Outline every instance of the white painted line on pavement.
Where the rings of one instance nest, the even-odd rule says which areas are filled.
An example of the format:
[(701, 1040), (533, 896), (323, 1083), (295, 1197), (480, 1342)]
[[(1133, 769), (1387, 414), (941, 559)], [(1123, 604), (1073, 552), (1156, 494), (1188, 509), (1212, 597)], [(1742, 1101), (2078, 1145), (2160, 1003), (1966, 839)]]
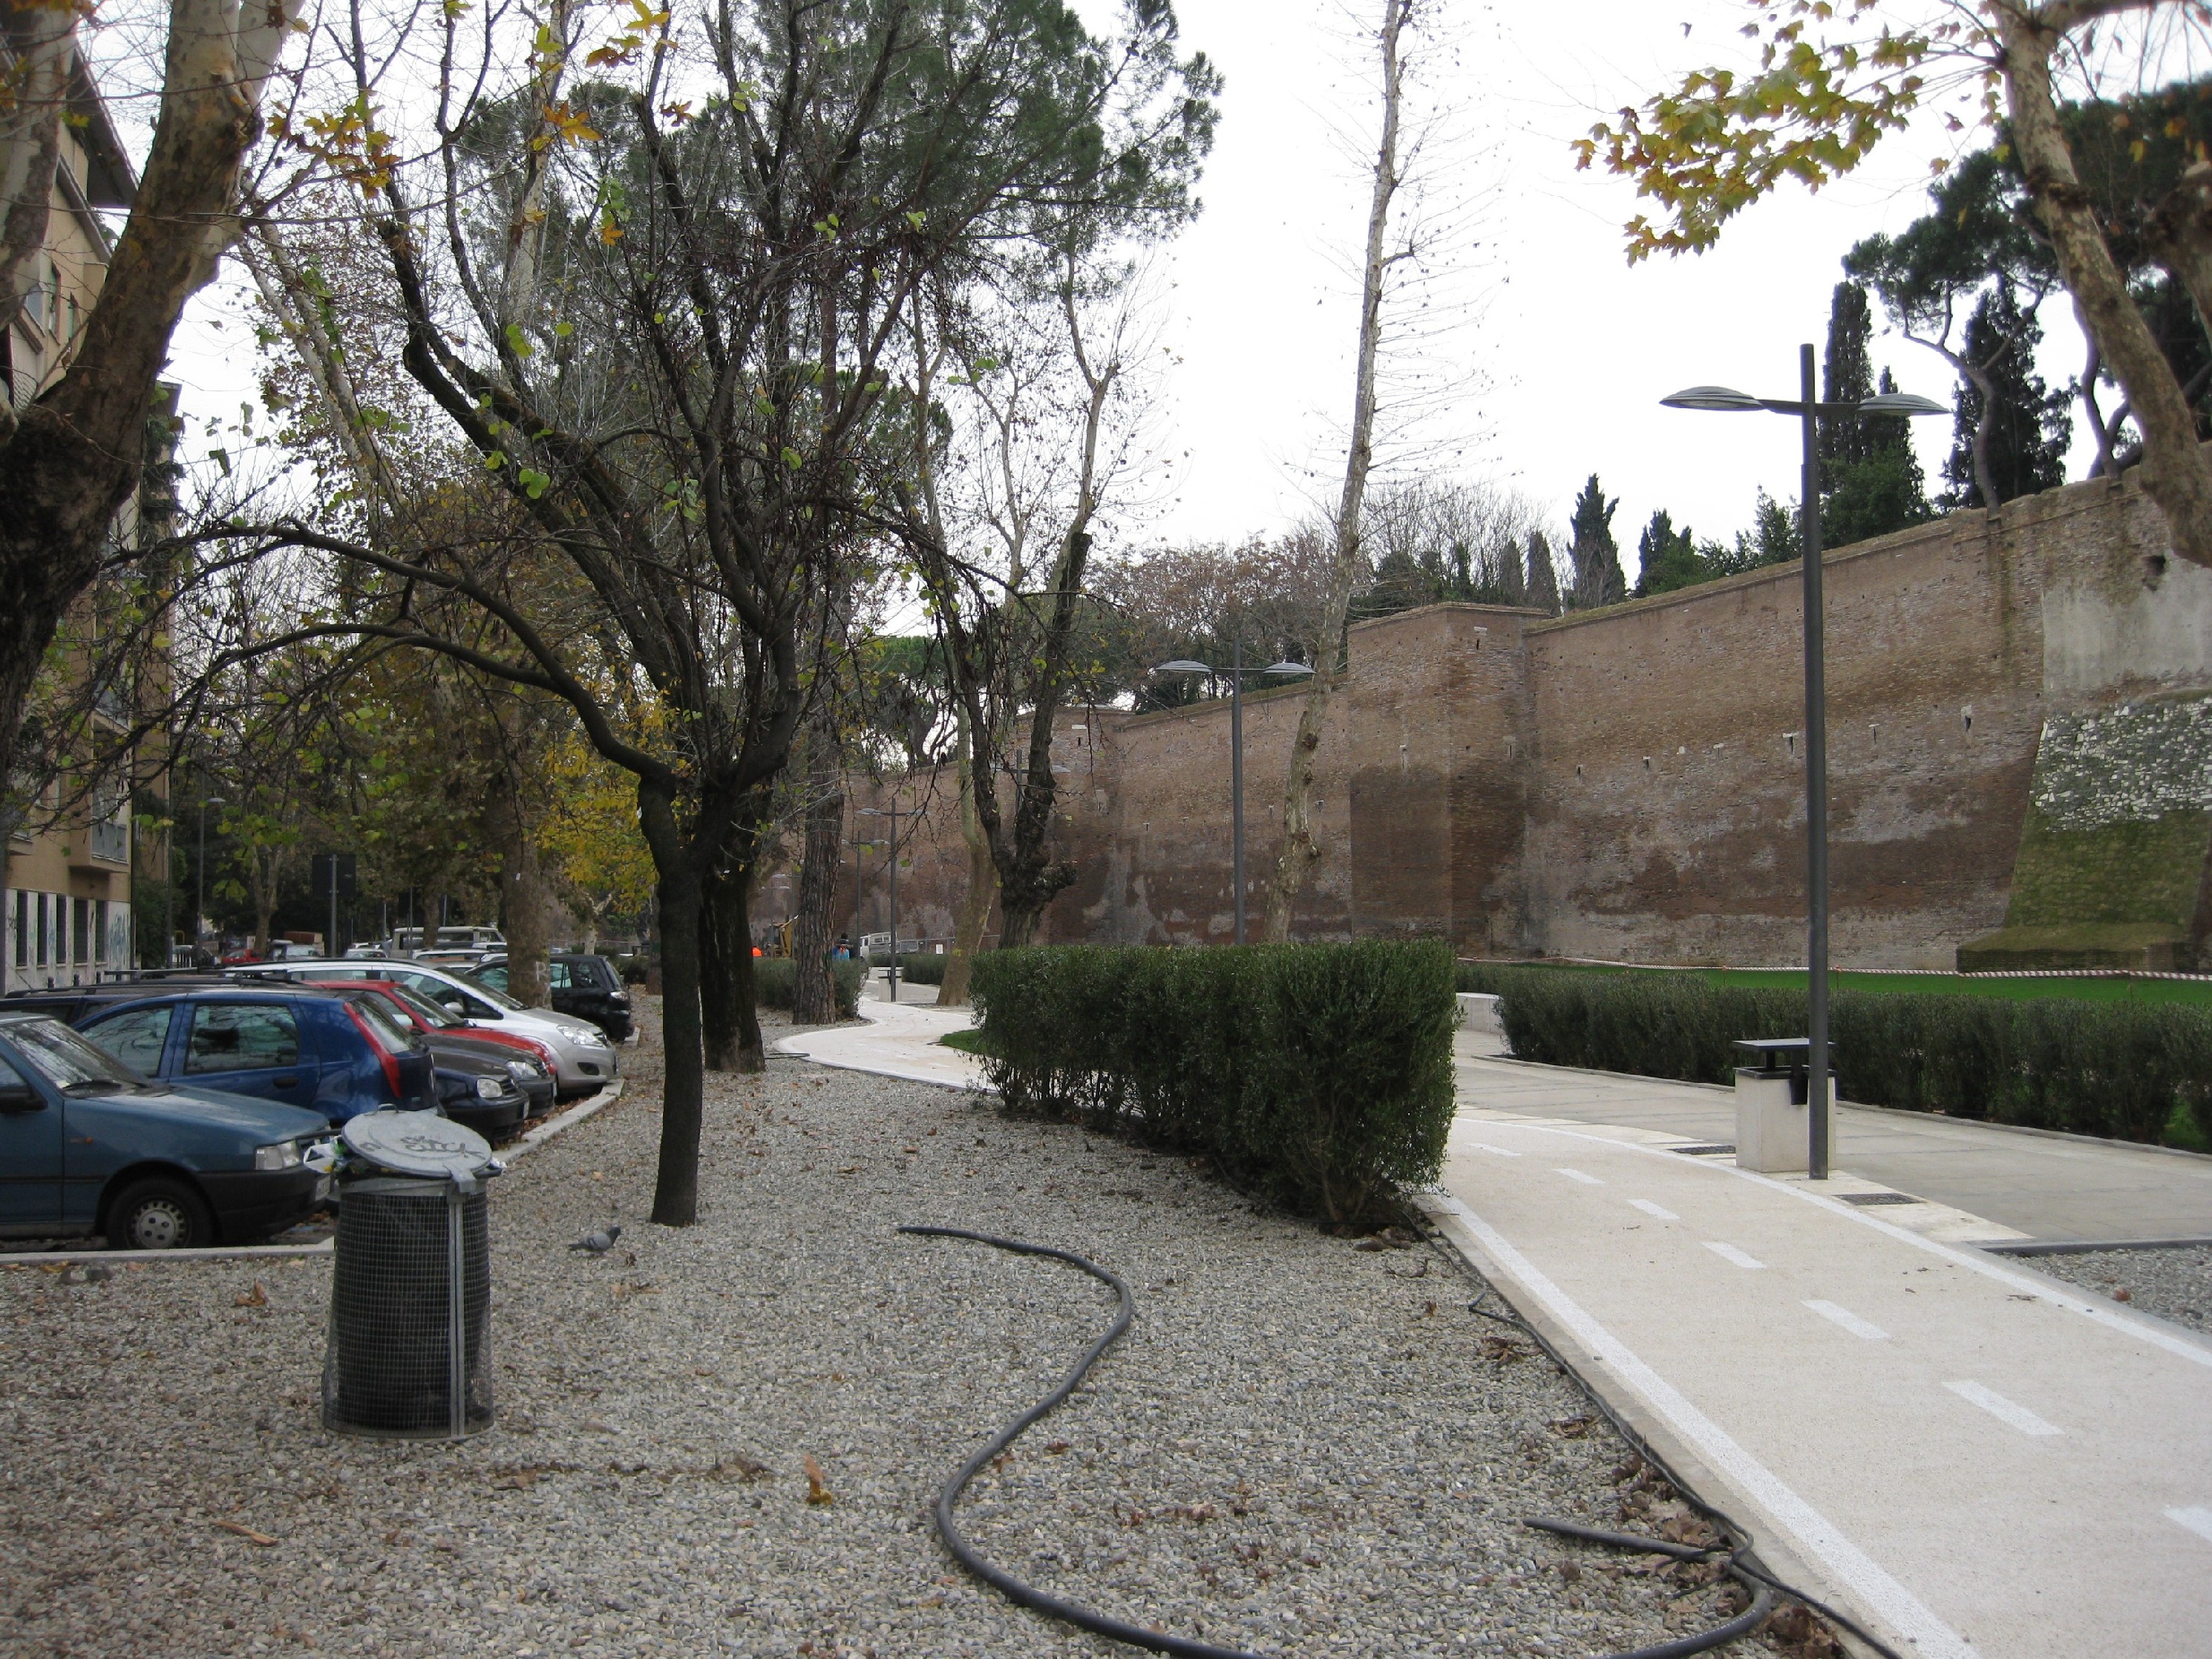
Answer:
[(2212, 1543), (2212, 1507), (2192, 1506), (2185, 1508), (2169, 1509), (2164, 1511), (2166, 1517), (2208, 1541)]
[(1473, 1141), (1468, 1143), (1480, 1151), (1510, 1158), (1518, 1158), (1521, 1153), (1480, 1141)]
[(1861, 1339), (1871, 1340), (1888, 1340), (1888, 1334), (1879, 1327), (1832, 1302), (1819, 1299), (1808, 1299), (1802, 1304)]
[(2035, 1413), (1974, 1381), (1953, 1381), (1942, 1386), (2021, 1432), (2034, 1437), (2058, 1436), (2063, 1431)]
[(1651, 1200), (1639, 1198), (1629, 1200), (1631, 1206), (1662, 1221), (1676, 1221), (1680, 1218), (1678, 1215)]
[(1569, 1167), (1559, 1166), (1555, 1171), (1577, 1182), (1595, 1186), (1605, 1184), (1601, 1179), (1579, 1170)]
[(1751, 1270), (1764, 1270), (1765, 1264), (1732, 1244), (1717, 1241), (1705, 1241), (1705, 1247), (1723, 1259), (1740, 1267)]
[(1725, 1163), (1684, 1158), (1663, 1149), (1533, 1122), (1511, 1126), (1659, 1158), (1677, 1168), (1686, 1166), (1710, 1170), (1780, 1192), (2033, 1297), (2039, 1301), (2087, 1316), (2118, 1334), (2141, 1340), (2177, 1357), (2212, 1369), (2212, 1343), (2145, 1316), (2125, 1314), (2064, 1291), (2046, 1278), (2008, 1268), (1979, 1251), (1960, 1249), (1881, 1219), (1871, 1212), (1778, 1180)]
[(1457, 1198), (1440, 1192), (1432, 1201), (1474, 1237), (1492, 1260), (1513, 1276), (1599, 1361), (1607, 1365), (1717, 1469), (1732, 1479), (1857, 1596), (1867, 1609), (1915, 1645), (1923, 1659), (1978, 1659), (1975, 1649), (1826, 1519), (1564, 1292), (1502, 1236)]

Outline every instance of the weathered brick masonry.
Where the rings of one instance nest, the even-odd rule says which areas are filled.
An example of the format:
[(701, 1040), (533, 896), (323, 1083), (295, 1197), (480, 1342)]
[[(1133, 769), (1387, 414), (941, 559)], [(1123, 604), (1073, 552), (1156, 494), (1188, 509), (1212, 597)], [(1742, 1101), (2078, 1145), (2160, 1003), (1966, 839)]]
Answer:
[[(1299, 909), (1303, 937), (1441, 933), (1468, 953), (1771, 964), (1802, 960), (1803, 857), (1801, 571), (1792, 563), (1604, 611), (1556, 619), (1504, 607), (1444, 605), (1355, 626), (1348, 668), (1320, 750), (1320, 863)], [(2212, 574), (2172, 556), (2155, 513), (2134, 483), (2100, 480), (1831, 552), (1826, 562), (1835, 957), (1843, 965), (1950, 967), (1960, 944), (2002, 926), (2045, 719), (2151, 696), (2212, 690)], [(1082, 874), (1048, 915), (1046, 937), (1126, 942), (1218, 942), (1230, 937), (1228, 708), (1212, 704), (1146, 716), (1094, 709), (1064, 717), (1055, 754), (1064, 787), (1060, 846)], [(900, 785), (903, 802), (931, 805), (901, 872), (902, 933), (949, 935), (966, 867), (950, 779), (921, 775)], [(1247, 860), (1255, 927), (1277, 840), (1283, 770), (1304, 694), (1294, 687), (1246, 700)], [(883, 926), (880, 858), (865, 871), (870, 927)]]

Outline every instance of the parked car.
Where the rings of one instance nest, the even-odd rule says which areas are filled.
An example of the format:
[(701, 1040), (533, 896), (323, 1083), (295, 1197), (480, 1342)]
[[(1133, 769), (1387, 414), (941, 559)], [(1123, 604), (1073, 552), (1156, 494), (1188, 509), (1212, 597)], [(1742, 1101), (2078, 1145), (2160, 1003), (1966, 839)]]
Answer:
[(544, 1043), (556, 1054), (557, 1086), (562, 1096), (593, 1092), (619, 1075), (619, 1061), (615, 1050), (598, 1027), (547, 1009), (527, 1009), (507, 994), (447, 970), (410, 961), (366, 963), (325, 962), (245, 970), (239, 977), (257, 977), (274, 974), (305, 983), (358, 979), (390, 980), (409, 987), (454, 1015), (486, 1028), (513, 1031)]
[(246, 982), (157, 980), (9, 996), (0, 1007), (47, 1013), (76, 1028), (131, 1071), (161, 1081), (270, 1100), (318, 1112), (332, 1127), (361, 1112), (390, 1105), (428, 1109), (437, 1103), (431, 1055), (381, 999), (366, 994), (331, 996), (298, 988)]
[(157, 1085), (138, 1075), (49, 1015), (0, 1012), (0, 1236), (20, 1237), (104, 1236), (111, 1248), (155, 1249), (254, 1242), (301, 1218), (328, 1193), (327, 1181), (302, 1162), (307, 1146), (327, 1133), (327, 1120), (313, 1111), (211, 1091)]
[[(627, 1039), (635, 1029), (630, 999), (614, 965), (603, 956), (556, 951), (548, 957), (549, 999), (556, 1012), (592, 1022), (616, 1042)], [(503, 953), (488, 956), (468, 976), (509, 995), (508, 957)]]
[(504, 935), (497, 927), (481, 925), (453, 925), (440, 927), (428, 936), (421, 927), (396, 929), (390, 943), (394, 954), (449, 948), (465, 948), (483, 951), (506, 949)]
[(416, 952), (411, 959), (425, 965), (437, 967), (457, 972), (466, 973), (473, 971), (486, 957), (488, 952), (478, 947), (441, 947)]
[(443, 1066), (447, 1055), (468, 1055), (499, 1065), (522, 1091), (527, 1102), (526, 1116), (538, 1115), (552, 1107), (556, 1092), (555, 1055), (545, 1045), (518, 1033), (474, 1025), (395, 981), (326, 981), (325, 988), (337, 991), (362, 991), (383, 997)]

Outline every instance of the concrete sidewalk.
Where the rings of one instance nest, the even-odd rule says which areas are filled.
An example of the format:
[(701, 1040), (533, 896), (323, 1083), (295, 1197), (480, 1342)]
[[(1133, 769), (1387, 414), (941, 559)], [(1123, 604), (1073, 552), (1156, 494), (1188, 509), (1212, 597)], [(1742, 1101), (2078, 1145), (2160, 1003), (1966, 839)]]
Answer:
[(1431, 1216), (1608, 1399), (1654, 1437), (1704, 1495), (1747, 1522), (1809, 1582), (1912, 1653), (2031, 1659), (2108, 1652), (2142, 1659), (2203, 1655), (2212, 1584), (2212, 1346), (2181, 1328), (2094, 1300), (2023, 1267), (1892, 1222), (1910, 1206), (1855, 1207), (1804, 1182), (1739, 1172), (1730, 1158), (1670, 1151), (1706, 1138), (1582, 1119), (1623, 1103), (1607, 1079), (1512, 1067), (1533, 1087), (1578, 1097), (1579, 1115), (1510, 1113), (1463, 1100)]
[(981, 1062), (973, 1055), (943, 1046), (938, 1040), (947, 1033), (972, 1027), (972, 1012), (966, 1008), (935, 1008), (936, 987), (901, 985), (898, 1003), (886, 1000), (887, 984), (882, 976), (872, 974), (864, 985), (858, 1008), (862, 1024), (817, 1028), (782, 1038), (772, 1045), (775, 1052), (803, 1056), (821, 1064), (961, 1089), (986, 1089)]
[[(2108, 1241), (2212, 1237), (2212, 1157), (1843, 1103), (1835, 1111), (1832, 1166), (1859, 1178), (1855, 1186), (1887, 1188), (1994, 1224), (1977, 1228), (1950, 1227), (1940, 1235), (1955, 1240)], [(1736, 1137), (1732, 1093), (1710, 1086), (1530, 1065), (1505, 1060), (1501, 1039), (1463, 1030), (1457, 1042), (1457, 1095), (1462, 1107), (1660, 1131), (1681, 1140), (1731, 1144)], [(1886, 1218), (1917, 1228), (1931, 1217), (1907, 1215), (1900, 1206)]]

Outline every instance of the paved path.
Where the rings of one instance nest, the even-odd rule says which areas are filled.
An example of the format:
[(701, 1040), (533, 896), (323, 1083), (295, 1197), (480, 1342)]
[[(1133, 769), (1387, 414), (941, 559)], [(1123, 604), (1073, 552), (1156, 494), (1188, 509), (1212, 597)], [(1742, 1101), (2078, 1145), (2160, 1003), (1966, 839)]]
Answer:
[[(1798, 1570), (1915, 1654), (2017, 1659), (2124, 1653), (2131, 1659), (2199, 1659), (2212, 1648), (2212, 1344), (2178, 1328), (2089, 1297), (2017, 1263), (1947, 1241), (2006, 1233), (1946, 1206), (1852, 1206), (1801, 1180), (1772, 1180), (1735, 1170), (1732, 1159), (1668, 1150), (1714, 1139), (1723, 1095), (1462, 1057), (1462, 1102), (1432, 1216), (1595, 1384), (1675, 1455), (1703, 1493), (1747, 1522)], [(1936, 1170), (1956, 1153), (1907, 1147), (1893, 1154)], [(2027, 1166), (2055, 1185), (2078, 1166), (2060, 1161)], [(1835, 1194), (1873, 1190), (1856, 1172), (1827, 1183)], [(1859, 1144), (1847, 1127), (1837, 1167), (1850, 1170)]]
[(866, 984), (859, 1008), (863, 1024), (817, 1028), (780, 1039), (774, 1044), (775, 1051), (805, 1056), (822, 1064), (958, 1088), (984, 1087), (981, 1064), (973, 1055), (942, 1046), (937, 1040), (948, 1032), (969, 1028), (973, 1022), (969, 1008), (937, 1009), (935, 987), (900, 985), (900, 1000), (895, 1005), (885, 1000), (886, 983), (873, 975)]
[[(1856, 1186), (1891, 1188), (1996, 1224), (1979, 1228), (1946, 1227), (1938, 1235), (1951, 1239), (2067, 1241), (2212, 1237), (2212, 1158), (1929, 1116), (1845, 1105), (1836, 1112), (1832, 1165), (1863, 1178)], [(1734, 1108), (1730, 1091), (1701, 1085), (1526, 1065), (1503, 1059), (1498, 1041), (1468, 1030), (1458, 1043), (1458, 1092), (1462, 1105), (1662, 1131), (1685, 1140), (1734, 1142)], [(1889, 1218), (1917, 1226), (1931, 1218), (1905, 1215), (1902, 1207)]]

